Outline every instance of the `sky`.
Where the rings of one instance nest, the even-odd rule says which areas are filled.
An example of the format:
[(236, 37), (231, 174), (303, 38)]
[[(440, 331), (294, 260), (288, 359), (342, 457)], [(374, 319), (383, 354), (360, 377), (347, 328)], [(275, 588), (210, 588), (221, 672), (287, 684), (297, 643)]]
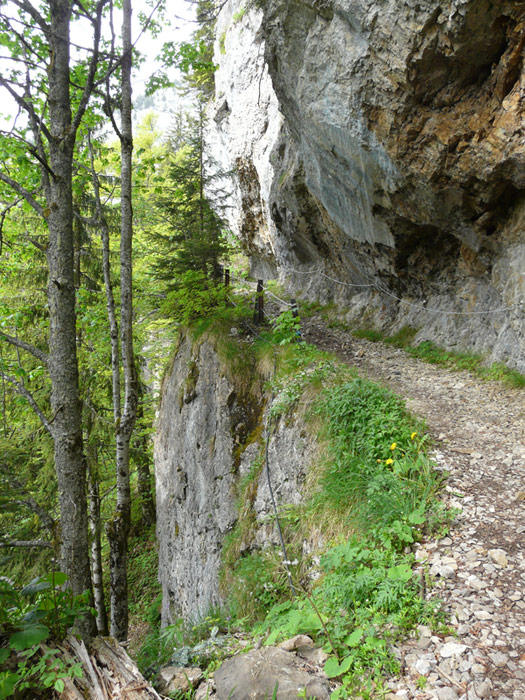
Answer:
[[(168, 41), (182, 42), (190, 40), (192, 32), (197, 28), (194, 19), (195, 13), (193, 5), (186, 0), (168, 0), (167, 4), (170, 9), (170, 26), (165, 28), (158, 37), (154, 39), (148, 34), (140, 35), (137, 45), (137, 49), (146, 56), (146, 61), (134, 71), (132, 82), (133, 98), (135, 99), (144, 93), (147, 80), (161, 65), (156, 60), (163, 42)], [(157, 127), (162, 130), (166, 130), (172, 121), (171, 112), (182, 101), (176, 89), (159, 91), (154, 97), (155, 105), (155, 110), (158, 114)], [(138, 22), (138, 15), (140, 11), (150, 14), (145, 0), (133, 0), (134, 21), (133, 32), (135, 38), (139, 36), (140, 30)], [(141, 119), (141, 112), (136, 112), (134, 116), (135, 123)]]
[[(154, 40), (149, 33), (140, 34), (140, 27), (138, 19), (139, 13), (143, 12), (148, 17), (151, 12), (151, 0), (132, 0), (133, 21), (132, 38), (133, 43), (137, 40), (137, 48), (147, 58), (141, 66), (134, 70), (132, 81), (133, 94), (134, 98), (144, 94), (146, 81), (160, 67), (157, 60), (163, 41), (188, 41), (196, 27), (193, 19), (195, 14), (194, 7), (189, 0), (167, 0), (168, 12), (170, 26), (165, 28)], [(0, 112), (0, 129), (9, 130), (13, 121), (8, 117), (14, 115), (18, 112), (15, 102), (6, 94), (4, 90), (0, 90), (1, 107)], [(175, 91), (155, 98), (159, 105), (160, 119), (163, 129), (167, 125), (168, 117), (167, 111), (172, 102), (176, 101)], [(91, 37), (91, 27), (86, 23), (85, 33)], [(81, 36), (84, 30), (77, 27), (76, 32)], [(118, 18), (114, 26), (119, 27)], [(0, 72), (2, 67), (0, 58)], [(82, 42), (79, 36), (79, 44)]]
[[(135, 73), (133, 83), (134, 90), (139, 94), (140, 86), (145, 84), (147, 79), (159, 65), (156, 59), (164, 41), (173, 41), (177, 42), (188, 41), (196, 27), (194, 20), (195, 13), (193, 5), (186, 0), (168, 0), (167, 4), (170, 9), (168, 13), (171, 25), (165, 28), (158, 37), (154, 39), (148, 34), (143, 34), (138, 38), (137, 49), (146, 56), (146, 61)], [(151, 10), (145, 0), (133, 0), (133, 42), (139, 36), (140, 30), (138, 22), (138, 16), (140, 11), (149, 16)]]

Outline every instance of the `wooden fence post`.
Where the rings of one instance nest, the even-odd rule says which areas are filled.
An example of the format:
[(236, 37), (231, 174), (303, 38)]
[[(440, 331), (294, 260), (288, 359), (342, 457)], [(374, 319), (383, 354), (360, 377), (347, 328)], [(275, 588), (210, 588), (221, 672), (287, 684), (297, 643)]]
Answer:
[(257, 283), (257, 288), (255, 304), (254, 317), (254, 323), (262, 324), (264, 319), (264, 307), (263, 284), (263, 280), (259, 279)]
[[(293, 318), (295, 319), (295, 318), (299, 319), (298, 307), (297, 302), (295, 298), (291, 298), (290, 300), (291, 304), (291, 309)], [(301, 331), (299, 326), (295, 334), (300, 338), (301, 338)]]

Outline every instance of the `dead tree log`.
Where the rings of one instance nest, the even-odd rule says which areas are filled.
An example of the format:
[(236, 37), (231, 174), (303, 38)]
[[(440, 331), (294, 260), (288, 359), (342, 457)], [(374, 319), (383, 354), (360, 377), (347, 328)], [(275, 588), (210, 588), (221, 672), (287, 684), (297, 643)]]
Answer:
[(65, 662), (82, 664), (83, 678), (64, 679), (65, 686), (63, 691), (57, 696), (62, 700), (131, 700), (162, 700), (162, 696), (146, 681), (131, 658), (117, 641), (109, 637), (99, 637), (95, 639), (89, 652), (83, 642), (70, 635), (60, 647)]

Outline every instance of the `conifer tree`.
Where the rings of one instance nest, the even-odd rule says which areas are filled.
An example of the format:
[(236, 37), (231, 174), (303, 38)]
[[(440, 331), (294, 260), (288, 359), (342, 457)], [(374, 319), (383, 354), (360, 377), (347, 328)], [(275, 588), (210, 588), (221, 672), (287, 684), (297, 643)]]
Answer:
[[(189, 271), (201, 274), (204, 280), (217, 280), (221, 273), (221, 260), (227, 255), (228, 249), (226, 225), (218, 213), (221, 208), (223, 196), (221, 189), (215, 186), (223, 178), (222, 174), (210, 175), (204, 152), (204, 139), (205, 117), (203, 103), (198, 103), (195, 116), (187, 116), (184, 129), (177, 128), (176, 139), (168, 139), (168, 145), (179, 145), (178, 150), (170, 150), (165, 166), (165, 183), (156, 203), (160, 224), (149, 234), (155, 245), (156, 257), (154, 268), (159, 279), (163, 280), (168, 291), (180, 286), (183, 275)], [(181, 139), (185, 143), (180, 147)]]

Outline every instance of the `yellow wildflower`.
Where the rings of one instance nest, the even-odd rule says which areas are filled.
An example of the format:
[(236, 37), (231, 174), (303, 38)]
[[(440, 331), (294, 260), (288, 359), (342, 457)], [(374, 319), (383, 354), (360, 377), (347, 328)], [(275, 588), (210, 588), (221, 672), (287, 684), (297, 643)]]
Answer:
[(418, 433), (416, 432), (412, 432), (410, 437), (411, 437), (412, 440), (416, 438), (414, 437), (416, 437)]
[(390, 451), (391, 449), (392, 451), (396, 449), (397, 445), (398, 444), (394, 442), (390, 447)]
[(389, 457), (386, 461), (385, 459), (385, 464), (388, 465), (393, 464), (394, 460), (390, 458)]

